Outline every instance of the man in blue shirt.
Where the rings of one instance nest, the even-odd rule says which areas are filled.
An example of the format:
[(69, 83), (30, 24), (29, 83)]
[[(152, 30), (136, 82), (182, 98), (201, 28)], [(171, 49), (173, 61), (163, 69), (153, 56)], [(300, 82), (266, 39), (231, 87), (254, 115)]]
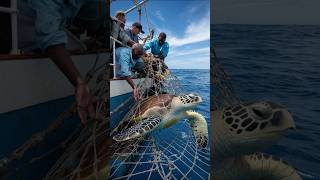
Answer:
[(117, 48), (115, 53), (116, 57), (116, 76), (122, 78), (126, 79), (129, 84), (132, 88), (133, 90), (133, 95), (135, 99), (136, 100), (140, 99), (139, 98), (138, 90), (132, 79), (133, 73), (133, 69), (136, 65), (138, 63), (142, 61), (140, 57), (144, 54), (143, 46), (138, 43), (136, 43), (131, 47), (133, 48), (121, 47)]
[(161, 32), (158, 37), (158, 39), (154, 39), (148, 42), (144, 45), (144, 49), (145, 51), (149, 49), (151, 49), (151, 53), (156, 57), (160, 58), (160, 59), (164, 60), (164, 58), (168, 55), (169, 49), (169, 45), (166, 41), (166, 34), (163, 32)]

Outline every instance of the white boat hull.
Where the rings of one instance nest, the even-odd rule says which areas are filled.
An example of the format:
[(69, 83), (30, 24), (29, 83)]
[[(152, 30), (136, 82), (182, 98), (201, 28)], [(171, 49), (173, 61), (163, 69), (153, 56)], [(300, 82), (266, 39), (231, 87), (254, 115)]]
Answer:
[[(49, 58), (39, 58), (33, 59), (2, 60), (0, 67), (0, 80), (1, 84), (0, 93), (0, 113), (3, 113), (38, 104), (72, 95), (74, 94), (74, 88), (72, 85), (64, 75)], [(94, 63), (96, 58), (96, 54), (86, 54), (84, 55), (76, 55), (72, 56), (73, 61), (83, 76), (87, 73)], [(108, 53), (101, 53), (99, 57), (98, 66), (108, 61), (109, 55)]]

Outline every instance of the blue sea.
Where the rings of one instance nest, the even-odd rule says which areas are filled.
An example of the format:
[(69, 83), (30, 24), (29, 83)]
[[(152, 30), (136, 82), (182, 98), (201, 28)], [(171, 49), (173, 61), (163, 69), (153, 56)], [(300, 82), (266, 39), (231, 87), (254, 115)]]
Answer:
[(292, 130), (274, 146), (266, 150), (266, 152), (282, 158), (297, 169), (305, 179), (320, 179), (320, 81), (320, 26), (277, 25), (212, 25), (211, 29), (213, 36), (211, 45), (214, 44), (217, 55), (227, 74), (231, 76), (231, 80), (236, 92), (242, 100), (246, 101), (259, 100), (271, 100), (279, 103), (287, 107), (292, 114), (297, 126), (296, 130)]
[[(203, 115), (207, 121), (208, 125), (209, 135), (209, 137), (211, 133), (210, 124), (210, 75), (210, 70), (208, 69), (175, 69), (170, 71), (179, 78), (178, 79), (180, 83), (183, 93), (193, 93), (201, 96), (203, 101), (195, 110)], [(207, 171), (207, 173), (210, 173), (211, 167), (209, 166), (204, 165), (201, 163), (196, 164), (201, 167), (203, 169)], [(199, 177), (195, 176), (190, 176), (187, 178), (194, 179), (199, 179)], [(209, 153), (207, 158), (210, 158), (210, 151)], [(202, 178), (208, 178), (203, 175)], [(210, 163), (211, 165), (210, 161), (206, 161)], [(210, 143), (208, 146), (210, 147)]]
[(194, 93), (201, 96), (203, 100), (203, 103), (199, 104), (199, 106), (194, 110), (201, 112), (201, 114), (205, 116), (205, 117), (207, 121), (209, 127), (210, 125), (210, 70), (208, 69), (174, 69), (170, 71), (175, 75), (176, 75), (178, 79), (182, 89), (184, 93)]

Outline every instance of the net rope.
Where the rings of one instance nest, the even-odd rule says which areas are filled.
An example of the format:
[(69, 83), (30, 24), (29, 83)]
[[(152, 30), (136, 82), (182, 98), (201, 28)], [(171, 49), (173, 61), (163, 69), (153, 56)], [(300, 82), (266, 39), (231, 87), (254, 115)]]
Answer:
[[(137, 179), (141, 178), (148, 179), (154, 179), (158, 178), (165, 179), (209, 179), (210, 156), (209, 145), (203, 149), (198, 148), (196, 142), (193, 132), (187, 120), (185, 118), (169, 128), (158, 130), (139, 138), (123, 142), (113, 142), (112, 146), (115, 150), (111, 158), (111, 164), (110, 179)], [(141, 99), (135, 103), (131, 109), (119, 123), (119, 125), (112, 131), (112, 135), (130, 127), (135, 123), (134, 115), (140, 113), (142, 102), (152, 96), (157, 96), (164, 93), (171, 95), (180, 95), (184, 92), (177, 77), (169, 71), (163, 60), (156, 58), (150, 53), (143, 57), (145, 65), (146, 79), (138, 85)]]
[(231, 106), (229, 105), (239, 104), (241, 101), (234, 89), (231, 82), (231, 77), (226, 74), (222, 65), (217, 57), (214, 47), (211, 47), (211, 93), (211, 110), (216, 110), (221, 108), (225, 106)]
[[(91, 91), (93, 95), (93, 101), (96, 111), (96, 117), (90, 118), (84, 126), (78, 126), (68, 137), (48, 151), (37, 157), (33, 157), (29, 160), (24, 160), (23, 165), (16, 167), (15, 166), (16, 161), (21, 161), (29, 150), (37, 148), (50, 134), (59, 129), (65, 120), (75, 115), (76, 113), (76, 104), (74, 103), (53, 122), (45, 129), (38, 132), (33, 135), (20, 146), (7, 156), (0, 160), (0, 177), (14, 177), (23, 178), (23, 175), (19, 173), (25, 168), (53, 154), (58, 150), (63, 150), (62, 154), (42, 179), (81, 179), (90, 177), (96, 179), (107, 176), (107, 172), (106, 168), (109, 162), (111, 152), (110, 145), (111, 140), (107, 133), (110, 121), (109, 110), (109, 90), (110, 68), (107, 62), (99, 64), (99, 52), (97, 52), (96, 59), (92, 67), (88, 72), (86, 76), (87, 81), (94, 79), (96, 80)], [(97, 117), (98, 115), (104, 117)]]

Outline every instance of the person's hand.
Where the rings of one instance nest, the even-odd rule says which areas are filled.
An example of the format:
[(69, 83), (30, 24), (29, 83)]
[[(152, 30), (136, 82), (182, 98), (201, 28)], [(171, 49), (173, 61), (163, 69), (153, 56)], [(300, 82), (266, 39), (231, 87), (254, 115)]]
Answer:
[(140, 99), (139, 95), (139, 91), (138, 88), (135, 87), (133, 90), (133, 96), (136, 101)]
[(88, 116), (91, 117), (95, 116), (94, 115), (94, 112), (92, 102), (92, 98), (89, 89), (87, 85), (84, 81), (78, 81), (78, 83), (76, 87), (76, 95), (75, 93), (76, 99), (77, 107), (79, 118), (80, 116), (81, 123), (84, 125), (86, 123)]
[(164, 56), (161, 54), (157, 57), (164, 61)]
[(148, 35), (144, 38), (147, 39), (148, 39), (152, 36)]

